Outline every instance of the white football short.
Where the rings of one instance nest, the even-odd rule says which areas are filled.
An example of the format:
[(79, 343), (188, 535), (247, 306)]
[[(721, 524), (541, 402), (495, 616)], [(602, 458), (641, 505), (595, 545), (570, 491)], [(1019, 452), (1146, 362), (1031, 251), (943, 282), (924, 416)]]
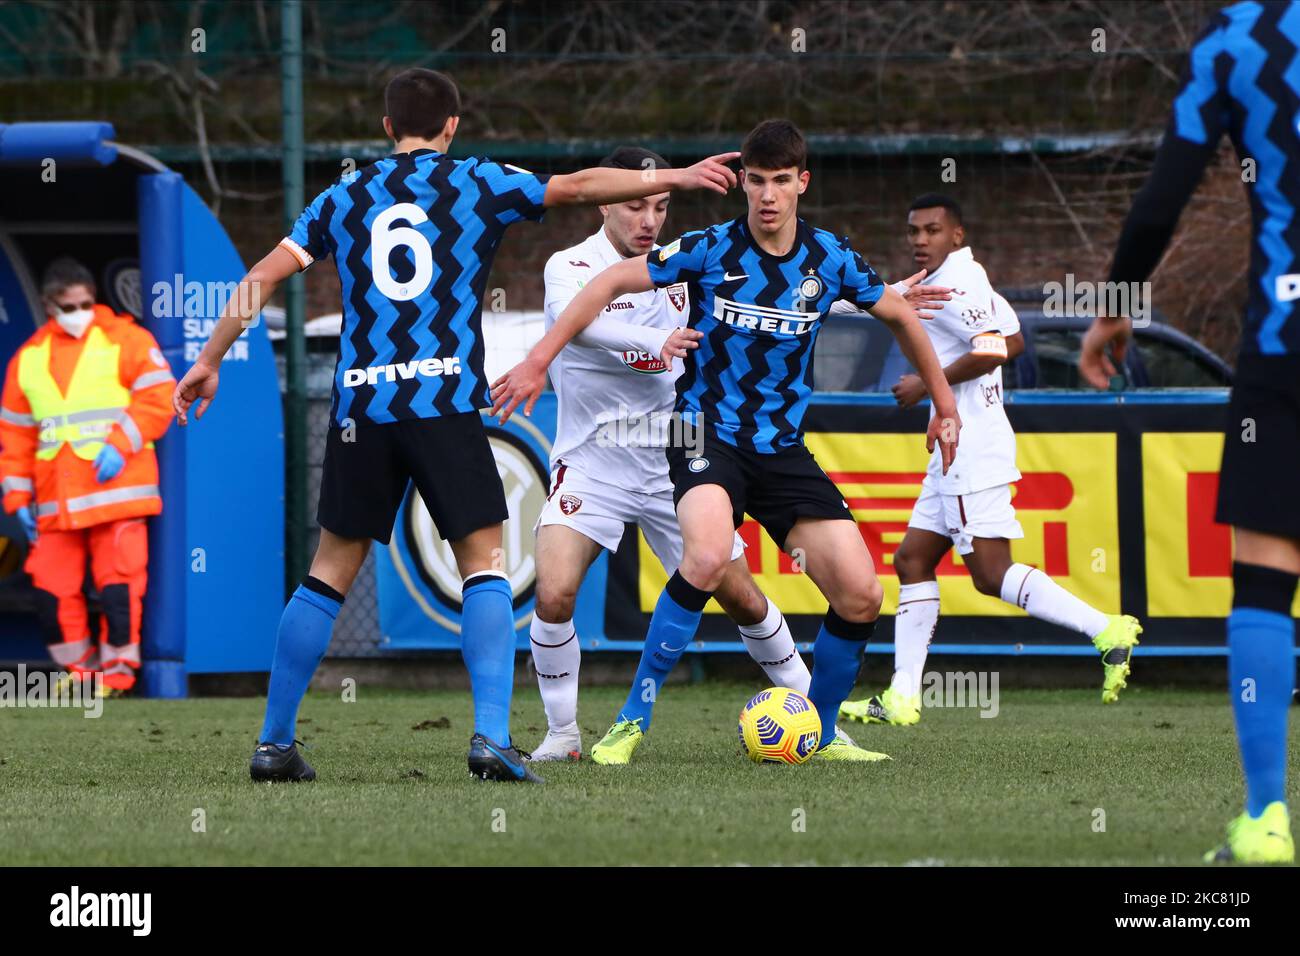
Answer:
[[(683, 545), (671, 488), (658, 493), (632, 492), (591, 478), (566, 465), (558, 465), (552, 473), (550, 491), (534, 530), (549, 525), (561, 525), (571, 528), (611, 552), (617, 551), (624, 534), (624, 523), (637, 524), (668, 574), (673, 573), (681, 562)], [(744, 553), (745, 545), (739, 534), (734, 534), (732, 557), (733, 561)]]
[(943, 495), (927, 485), (923, 485), (922, 491), (915, 504), (909, 522), (909, 526), (952, 538), (959, 554), (966, 555), (973, 552), (972, 538), (1019, 539), (1025, 537), (1011, 502), (1011, 488), (1009, 483), (965, 495)]

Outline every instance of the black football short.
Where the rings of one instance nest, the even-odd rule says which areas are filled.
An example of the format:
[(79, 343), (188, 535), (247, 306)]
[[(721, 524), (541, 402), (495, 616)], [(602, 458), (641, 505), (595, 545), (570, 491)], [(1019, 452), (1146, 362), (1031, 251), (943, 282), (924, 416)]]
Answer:
[(348, 437), (344, 430), (333, 426), (328, 431), (317, 518), (320, 526), (342, 537), (357, 539), (370, 538), (386, 544), (390, 539), (395, 518), (410, 481), (416, 486), (443, 540), (457, 540), (479, 529), (505, 521), (508, 513), (503, 487), (482, 419), (477, 411), (460, 414), (379, 424), (358, 423)]
[(1249, 355), (1241, 357), (1229, 405), (1215, 519), (1220, 523), (1269, 534), (1300, 539), (1300, 356), (1271, 356)]
[(802, 443), (767, 455), (740, 449), (707, 435), (703, 453), (697, 457), (689, 457), (684, 447), (669, 445), (667, 452), (675, 505), (693, 486), (718, 484), (727, 491), (732, 503), (734, 527), (739, 527), (746, 512), (760, 523), (783, 550), (789, 533), (799, 518), (852, 519), (852, 514), (838, 488), (819, 466), (811, 452)]

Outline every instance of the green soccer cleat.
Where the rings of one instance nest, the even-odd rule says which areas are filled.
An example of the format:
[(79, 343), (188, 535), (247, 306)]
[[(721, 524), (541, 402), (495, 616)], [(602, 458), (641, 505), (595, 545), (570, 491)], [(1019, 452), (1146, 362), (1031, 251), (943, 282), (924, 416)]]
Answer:
[(605, 765), (625, 765), (629, 763), (633, 754), (645, 735), (640, 729), (641, 717), (634, 720), (619, 719), (610, 729), (601, 741), (592, 748), (591, 757), (594, 763)]
[(1101, 652), (1104, 669), (1104, 679), (1101, 699), (1103, 704), (1116, 703), (1120, 692), (1126, 687), (1126, 680), (1131, 671), (1130, 662), (1132, 648), (1139, 643), (1137, 635), (1143, 630), (1137, 618), (1126, 615), (1108, 615), (1109, 623), (1105, 630), (1092, 639), (1094, 646)]
[(1221, 846), (1205, 854), (1203, 860), (1207, 863), (1289, 864), (1295, 862), (1295, 848), (1289, 825), (1287, 805), (1279, 800), (1269, 804), (1257, 819), (1244, 813), (1228, 823), (1228, 840)]
[(843, 736), (836, 736), (831, 742), (814, 753), (813, 759), (836, 761), (867, 762), (873, 762), (893, 759), (886, 754), (869, 751), (847, 742)]
[(916, 725), (920, 719), (921, 699), (919, 693), (910, 699), (905, 695), (891, 687), (878, 695), (861, 701), (846, 701), (840, 706), (840, 717), (869, 724), (874, 723), (902, 726)]

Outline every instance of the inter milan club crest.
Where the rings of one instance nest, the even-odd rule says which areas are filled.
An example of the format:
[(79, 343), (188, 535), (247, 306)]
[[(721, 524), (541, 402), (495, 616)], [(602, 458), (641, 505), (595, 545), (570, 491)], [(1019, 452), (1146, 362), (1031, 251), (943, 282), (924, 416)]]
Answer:
[(571, 494), (563, 494), (560, 499), (559, 503), (561, 511), (567, 516), (574, 514), (581, 508), (581, 499)]
[(822, 295), (823, 287), (821, 280), (814, 274), (810, 272), (808, 276), (804, 277), (799, 286), (799, 297), (803, 302), (812, 303), (816, 302)]
[(687, 292), (684, 284), (679, 283), (671, 285), (667, 289), (667, 294), (674, 309), (680, 312), (685, 309), (687, 300)]

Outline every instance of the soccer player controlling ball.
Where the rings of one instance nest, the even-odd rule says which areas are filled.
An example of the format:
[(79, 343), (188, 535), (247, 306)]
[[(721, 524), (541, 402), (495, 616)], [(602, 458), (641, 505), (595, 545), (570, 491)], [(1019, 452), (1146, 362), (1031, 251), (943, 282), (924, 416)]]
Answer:
[[(1021, 478), (1016, 465), (1016, 441), (1003, 404), (1001, 366), (1024, 348), (1017, 315), (994, 289), (966, 242), (960, 206), (952, 197), (931, 193), (916, 198), (909, 208), (907, 230), (915, 264), (927, 272), (925, 283), (948, 290), (923, 323), (956, 396), (963, 427), (962, 458), (944, 475), (938, 454), (932, 457), (905, 535), (893, 558), (900, 585), (895, 627), (895, 670), (890, 687), (878, 696), (843, 704), (840, 715), (868, 723), (912, 725), (920, 720), (921, 685), (927, 652), (940, 613), (937, 565), (955, 544), (978, 591), (1023, 608), (1032, 617), (1074, 630), (1090, 638), (1103, 657), (1102, 703), (1115, 703), (1130, 671), (1129, 659), (1141, 628), (1134, 617), (1103, 614), (1059, 585), (1041, 570), (1012, 561), (1010, 540), (1024, 537), (1012, 503), (1011, 483)], [(900, 407), (909, 408), (926, 396), (920, 378), (909, 373), (892, 388)]]
[(725, 193), (736, 177), (722, 164), (736, 155), (727, 153), (683, 170), (664, 170), (653, 183), (635, 171), (601, 168), (548, 177), (480, 158), (453, 160), (445, 154), (459, 126), (460, 94), (448, 76), (413, 68), (397, 75), (386, 87), (384, 129), (395, 145), (394, 154), (346, 176), (317, 196), (288, 235), (242, 279), (199, 358), (175, 389), (174, 406), (182, 426), (193, 403), (198, 419), (216, 394), (220, 361), (254, 312), (247, 304), (266, 302), (279, 282), (331, 254), (341, 282), (343, 321), (319, 501), (320, 541), (310, 572), (287, 604), (278, 629), (264, 725), (249, 769), (254, 780), (297, 781), (316, 777), (294, 744), (297, 709), (328, 646), (333, 623), (374, 539), (386, 543), (409, 481), (414, 482), (443, 538), (449, 541), (463, 580), (462, 653), (471, 678), (475, 724), (468, 757), (469, 772), (482, 780), (537, 781), (513, 745), (508, 727), (515, 649), (511, 585), (498, 565), (507, 502), (479, 410), (490, 403), (482, 366), (481, 306), (491, 261), (507, 227), (523, 220), (539, 220), (551, 205), (614, 203), (671, 189), (709, 188)]
[[(577, 592), (599, 550), (617, 551), (627, 523), (637, 524), (669, 575), (681, 561), (682, 545), (664, 448), (673, 435), (674, 382), (681, 371), (681, 359), (666, 362), (659, 357), (669, 339), (688, 318), (688, 291), (684, 282), (666, 288), (621, 296), (555, 357), (551, 377), (558, 401), (557, 432), (551, 455), (552, 485), (536, 531), (537, 599), (531, 630), (531, 649), (548, 724), (547, 736), (531, 755), (532, 761), (579, 760), (582, 750), (577, 714), (580, 644), (572, 618)], [(578, 244), (553, 254), (545, 267), (545, 320), (549, 328), (584, 286), (607, 267), (653, 250), (668, 211), (670, 193), (601, 206), (602, 228)], [(781, 611), (758, 589), (743, 557), (744, 543), (735, 533), (730, 562), (714, 596), (739, 628), (746, 649), (774, 684), (807, 693), (810, 677)], [(668, 168), (665, 159), (645, 149), (623, 145), (600, 162), (603, 167), (655, 171)]]
[(835, 300), (844, 297), (891, 326), (939, 410), (927, 433), (927, 447), (941, 446), (945, 472), (956, 452), (960, 424), (952, 392), (913, 308), (878, 277), (846, 239), (812, 227), (797, 216), (798, 199), (809, 183), (805, 139), (791, 121), (768, 119), (749, 133), (740, 152), (748, 215), (686, 235), (662, 249), (615, 264), (588, 282), (526, 359), (493, 385), (494, 412), (506, 417), (523, 401), (526, 414), (544, 385), (547, 365), (617, 297), (684, 282), (690, 290), (690, 330), (695, 341), (677, 385), (677, 412), (698, 422), (704, 430), (703, 454), (691, 455), (679, 444), (666, 450), (685, 550), (681, 563), (657, 601), (634, 685), (610, 732), (592, 751), (597, 763), (627, 763), (649, 725), (653, 703), (667, 676), (696, 632), (706, 602), (721, 582), (731, 559), (734, 531), (749, 512), (784, 550), (797, 556), (830, 605), (817, 639), (809, 696), (822, 719), (820, 758), (862, 761), (879, 758), (836, 737), (833, 725), (841, 703), (853, 686), (883, 595), (868, 551), (844, 498), (804, 445), (800, 425), (812, 393), (812, 351), (821, 319)]
[[(1206, 862), (1293, 863), (1295, 854), (1286, 799), (1287, 723), (1295, 685), (1294, 626), (1291, 610), (1300, 573), (1300, 506), (1296, 491), (1300, 462), (1300, 144), (1300, 58), (1300, 3), (1246, 2), (1221, 9), (1195, 44), (1148, 182), (1137, 195), (1122, 230), (1110, 273), (1111, 282), (1139, 283), (1146, 279), (1164, 254), (1181, 212), (1226, 132), (1240, 159), (1258, 163), (1257, 176), (1244, 179), (1252, 213), (1253, 245), (1236, 377), (1228, 410), (1216, 518), (1234, 529), (1233, 600), (1227, 623), (1229, 690), (1246, 784), (1246, 811), (1229, 824), (1226, 843), (1206, 854)], [(1131, 329), (1125, 317), (1098, 317), (1086, 335), (1080, 361), (1081, 372), (1095, 386), (1105, 388), (1115, 369), (1104, 350), (1110, 342), (1119, 361)]]

